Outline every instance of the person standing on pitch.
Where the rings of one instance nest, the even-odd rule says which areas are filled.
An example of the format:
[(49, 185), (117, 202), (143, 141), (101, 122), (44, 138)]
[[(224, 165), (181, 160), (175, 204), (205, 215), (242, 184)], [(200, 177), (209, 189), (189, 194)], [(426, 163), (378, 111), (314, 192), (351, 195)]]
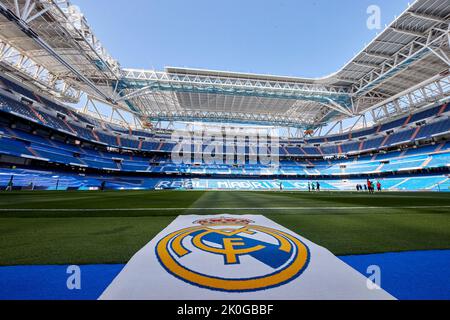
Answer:
[(5, 190), (6, 191), (12, 191), (13, 189), (13, 183), (14, 177), (13, 174), (10, 178), (10, 179)]
[(381, 181), (377, 181), (377, 188), (378, 192), (381, 192), (382, 188), (382, 186), (380, 182)]
[(311, 192), (311, 184), (312, 183), (308, 182), (308, 192)]
[(373, 182), (369, 180), (368, 183), (369, 191), (372, 195), (374, 193), (375, 187)]
[(367, 181), (367, 188), (369, 193), (372, 193), (372, 184), (370, 180), (368, 178)]
[(321, 186), (319, 182), (317, 182), (317, 191), (320, 192), (320, 188)]

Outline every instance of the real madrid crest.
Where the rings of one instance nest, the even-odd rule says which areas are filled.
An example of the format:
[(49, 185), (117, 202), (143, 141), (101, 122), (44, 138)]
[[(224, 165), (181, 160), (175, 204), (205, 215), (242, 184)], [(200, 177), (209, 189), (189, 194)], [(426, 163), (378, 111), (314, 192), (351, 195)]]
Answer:
[(156, 254), (160, 263), (170, 274), (190, 284), (209, 289), (231, 292), (245, 292), (263, 290), (287, 284), (302, 274), (307, 267), (310, 259), (310, 253), (308, 247), (301, 241), (295, 237), (285, 232), (271, 228), (255, 225), (252, 220), (222, 217), (195, 221), (193, 226), (176, 231), (166, 236), (159, 241), (156, 247)]

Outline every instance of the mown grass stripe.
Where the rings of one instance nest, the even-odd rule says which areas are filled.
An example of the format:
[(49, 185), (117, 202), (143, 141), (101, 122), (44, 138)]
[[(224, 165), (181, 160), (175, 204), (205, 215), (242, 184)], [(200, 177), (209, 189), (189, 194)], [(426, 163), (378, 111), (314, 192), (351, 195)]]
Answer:
[(391, 209), (435, 209), (450, 208), (450, 206), (347, 206), (345, 207), (266, 207), (262, 208), (258, 207), (216, 207), (218, 208), (210, 207), (206, 208), (202, 207), (169, 208), (77, 208), (59, 208), (61, 209), (53, 208), (10, 208), (12, 209), (1, 208), (0, 212), (97, 212), (120, 211), (169, 211), (198, 210), (215, 210), (250, 211), (259, 211), (278, 210), (282, 211), (287, 210), (360, 210)]

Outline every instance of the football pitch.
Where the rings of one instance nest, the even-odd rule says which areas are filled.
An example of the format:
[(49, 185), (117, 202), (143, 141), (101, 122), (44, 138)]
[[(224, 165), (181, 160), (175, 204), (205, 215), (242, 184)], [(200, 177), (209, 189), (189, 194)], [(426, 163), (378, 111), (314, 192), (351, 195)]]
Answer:
[(184, 214), (261, 214), (339, 255), (344, 255), (423, 250), (450, 249), (450, 193), (382, 193), (371, 195), (364, 193), (339, 193), (323, 192), (319, 193), (269, 192), (174, 191), (41, 192), (0, 192), (0, 265), (105, 264), (126, 263), (132, 256), (178, 216)]

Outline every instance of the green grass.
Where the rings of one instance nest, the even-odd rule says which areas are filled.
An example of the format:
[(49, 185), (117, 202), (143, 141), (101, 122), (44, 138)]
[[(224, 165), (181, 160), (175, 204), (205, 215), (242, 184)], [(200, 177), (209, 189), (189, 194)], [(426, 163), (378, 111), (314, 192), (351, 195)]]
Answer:
[(0, 265), (55, 264), (125, 263), (136, 252), (180, 214), (262, 214), (339, 255), (415, 250), (450, 249), (450, 195), (443, 193), (386, 193), (373, 195), (349, 193), (330, 193), (228, 192), (129, 191), (109, 192), (24, 192), (0, 193)]

